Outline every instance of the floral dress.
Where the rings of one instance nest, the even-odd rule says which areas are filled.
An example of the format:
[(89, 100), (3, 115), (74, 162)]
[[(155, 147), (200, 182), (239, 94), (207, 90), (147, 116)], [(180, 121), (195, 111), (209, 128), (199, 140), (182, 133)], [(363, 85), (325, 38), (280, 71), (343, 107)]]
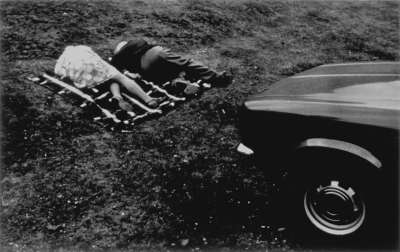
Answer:
[(57, 61), (55, 67), (54, 72), (62, 78), (67, 77), (73, 81), (78, 88), (91, 88), (110, 79), (118, 74), (118, 70), (105, 61), (90, 48), (90, 47), (82, 45), (76, 46), (67, 46)]

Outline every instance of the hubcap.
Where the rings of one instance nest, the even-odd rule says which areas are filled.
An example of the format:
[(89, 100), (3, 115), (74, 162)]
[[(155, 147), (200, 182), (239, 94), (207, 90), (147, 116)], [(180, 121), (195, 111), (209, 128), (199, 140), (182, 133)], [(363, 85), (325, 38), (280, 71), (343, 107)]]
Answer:
[(358, 197), (356, 193), (351, 187), (345, 188), (340, 185), (339, 181), (331, 181), (329, 185), (325, 186), (320, 185), (313, 189), (306, 192), (304, 196), (304, 208), (307, 216), (311, 223), (319, 229), (329, 234), (336, 235), (346, 235), (355, 232), (363, 224), (365, 217), (365, 203)]

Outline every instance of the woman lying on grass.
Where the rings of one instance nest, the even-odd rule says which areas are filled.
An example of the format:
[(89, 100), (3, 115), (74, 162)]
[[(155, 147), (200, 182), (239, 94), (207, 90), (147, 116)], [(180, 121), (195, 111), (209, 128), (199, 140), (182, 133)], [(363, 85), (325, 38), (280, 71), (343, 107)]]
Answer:
[(82, 45), (76, 46), (67, 46), (62, 54), (57, 61), (54, 71), (56, 74), (62, 77), (67, 77), (74, 82), (75, 85), (79, 88), (92, 88), (101, 83), (111, 80), (115, 81), (109, 86), (114, 98), (118, 101), (120, 107), (125, 110), (132, 110), (131, 105), (122, 98), (119, 85), (120, 84), (133, 94), (137, 96), (146, 103), (148, 107), (155, 108), (158, 104), (158, 100), (147, 95), (137, 83), (120, 72), (114, 67), (105, 61), (90, 48), (90, 47)]

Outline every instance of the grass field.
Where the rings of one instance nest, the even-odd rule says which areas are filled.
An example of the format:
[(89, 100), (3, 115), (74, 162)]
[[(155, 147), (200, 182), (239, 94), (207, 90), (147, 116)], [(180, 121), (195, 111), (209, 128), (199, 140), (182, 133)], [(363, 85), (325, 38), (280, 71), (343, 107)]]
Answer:
[[(262, 1), (251, 0), (219, 1), (169, 0), (133, 1), (49, 1), (1, 1), (1, 42), (2, 126), (1, 245), (10, 250), (51, 250), (57, 247), (76, 249), (117, 248), (121, 249), (204, 248), (298, 249), (299, 245), (285, 236), (284, 229), (272, 221), (278, 217), (269, 215), (269, 201), (277, 186), (260, 172), (250, 160), (234, 152), (239, 140), (236, 126), (238, 109), (246, 96), (268, 89), (269, 85), (282, 78), (323, 63), (378, 60), (399, 60), (399, 3), (395, 1)], [(74, 107), (42, 88), (33, 85), (25, 78), (53, 68), (56, 59), (67, 44), (87, 44), (105, 58), (109, 57), (117, 41), (141, 36), (201, 61), (216, 69), (230, 71), (235, 77), (234, 83), (227, 88), (210, 90), (200, 98), (186, 103), (162, 118), (141, 124), (131, 133), (109, 132), (88, 121), (78, 108)]]

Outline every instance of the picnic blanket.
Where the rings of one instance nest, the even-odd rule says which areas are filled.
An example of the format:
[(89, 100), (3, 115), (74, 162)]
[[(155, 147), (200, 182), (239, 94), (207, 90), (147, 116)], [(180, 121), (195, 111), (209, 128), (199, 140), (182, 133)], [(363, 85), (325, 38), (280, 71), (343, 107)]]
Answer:
[(50, 90), (53, 94), (62, 96), (71, 103), (80, 107), (92, 120), (101, 124), (105, 127), (111, 130), (128, 130), (144, 121), (153, 119), (161, 116), (172, 110), (181, 103), (198, 96), (203, 92), (211, 87), (211, 85), (202, 81), (192, 82), (187, 81), (179, 82), (175, 82), (169, 81), (160, 85), (144, 80), (139, 74), (131, 73), (125, 70), (124, 74), (128, 77), (136, 81), (149, 96), (156, 98), (160, 98), (161, 101), (157, 108), (151, 108), (147, 106), (139, 99), (135, 97), (125, 90), (121, 89), (123, 98), (132, 105), (133, 110), (127, 111), (120, 108), (117, 101), (113, 99), (109, 87), (110, 83), (106, 82), (91, 88), (78, 88), (70, 81), (66, 79), (61, 79), (50, 73), (42, 73), (40, 76), (27, 78), (33, 83)]

